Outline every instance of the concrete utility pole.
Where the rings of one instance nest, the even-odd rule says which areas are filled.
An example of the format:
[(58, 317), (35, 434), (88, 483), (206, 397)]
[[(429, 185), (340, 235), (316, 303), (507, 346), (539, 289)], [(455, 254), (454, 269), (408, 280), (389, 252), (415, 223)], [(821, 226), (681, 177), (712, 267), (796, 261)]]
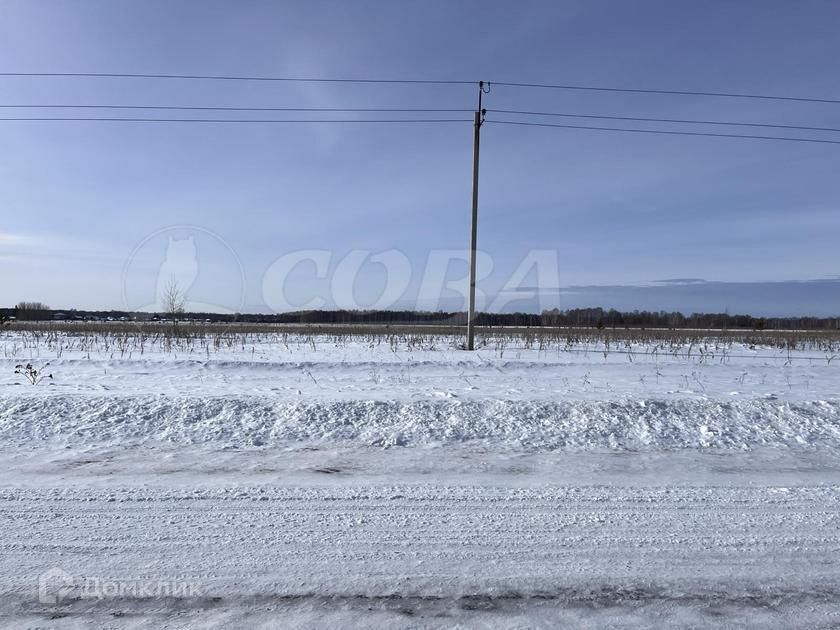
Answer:
[(480, 130), (486, 110), (482, 109), (482, 96), (485, 92), (485, 81), (479, 81), (479, 90), (478, 110), (474, 113), (474, 147), (473, 170), (472, 207), (470, 253), (469, 296), (467, 327), (467, 350), (474, 350), (475, 289), (476, 281), (477, 226), (478, 204), (479, 158)]

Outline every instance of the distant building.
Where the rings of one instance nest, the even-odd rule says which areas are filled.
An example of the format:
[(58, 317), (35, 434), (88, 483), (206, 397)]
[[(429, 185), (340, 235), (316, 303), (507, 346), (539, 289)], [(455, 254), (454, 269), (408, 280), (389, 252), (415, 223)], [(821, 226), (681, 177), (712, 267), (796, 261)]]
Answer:
[(53, 315), (53, 319), (58, 321), (62, 321), (67, 319), (67, 315), (61, 312), (58, 312)]

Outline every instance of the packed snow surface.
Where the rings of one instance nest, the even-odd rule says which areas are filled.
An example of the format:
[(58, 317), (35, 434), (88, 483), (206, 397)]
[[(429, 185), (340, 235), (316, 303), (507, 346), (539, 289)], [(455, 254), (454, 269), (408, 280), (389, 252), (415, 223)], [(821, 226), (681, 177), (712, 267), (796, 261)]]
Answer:
[[(0, 336), (0, 625), (54, 627), (264, 626), (269, 627), (547, 627), (826, 626), (840, 624), (840, 367), (831, 353), (812, 347), (790, 352), (762, 346), (548, 345), (491, 341), (472, 354), (458, 349), (456, 339), (343, 338), (294, 335), (237, 335), (196, 344), (56, 334), (40, 338), (5, 331)], [(38, 578), (53, 568), (65, 582), (58, 601), (42, 601)], [(53, 375), (33, 386), (13, 371), (23, 362)]]
[[(303, 443), (386, 446), (425, 446), (483, 440), (493, 447), (623, 449), (725, 448), (748, 449), (757, 446), (840, 446), (840, 365), (831, 354), (810, 350), (792, 352), (740, 346), (666, 350), (647, 346), (523, 348), (488, 345), (471, 354), (455, 349), (455, 340), (439, 339), (418, 345), (304, 338), (246, 338), (228, 346), (207, 348), (122, 347), (114, 341), (83, 349), (57, 338), (37, 343), (11, 337), (4, 346), (17, 354), (0, 360), (0, 439), (7, 444), (141, 444), (150, 441), (227, 446), (279, 446)], [(54, 375), (33, 388), (14, 373), (14, 366), (24, 360)]]

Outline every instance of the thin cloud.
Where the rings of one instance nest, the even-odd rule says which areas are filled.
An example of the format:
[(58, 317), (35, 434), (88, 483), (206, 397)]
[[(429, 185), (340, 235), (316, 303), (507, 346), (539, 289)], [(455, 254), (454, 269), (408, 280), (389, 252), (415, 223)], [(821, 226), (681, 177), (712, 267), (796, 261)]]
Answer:
[(686, 285), (703, 284), (708, 282), (704, 279), (696, 278), (677, 278), (673, 279), (669, 279), (655, 280), (654, 283), (664, 285)]

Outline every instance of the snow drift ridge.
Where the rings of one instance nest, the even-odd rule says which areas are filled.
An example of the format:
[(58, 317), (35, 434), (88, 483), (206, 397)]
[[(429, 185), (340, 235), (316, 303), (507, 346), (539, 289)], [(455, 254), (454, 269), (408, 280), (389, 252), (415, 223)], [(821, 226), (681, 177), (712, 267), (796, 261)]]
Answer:
[(291, 402), (263, 396), (206, 398), (150, 396), (109, 397), (60, 395), (41, 397), (0, 396), (0, 446), (64, 444), (81, 445), (122, 444), (127, 445), (161, 441), (179, 444), (217, 444), (221, 446), (287, 446), (302, 443), (369, 446), (419, 446), (482, 441), (490, 446), (548, 450), (560, 449), (609, 450), (669, 450), (687, 448), (747, 449), (758, 446), (840, 448), (840, 401), (791, 403), (769, 400), (734, 401), (684, 400), (566, 401), (349, 401)]

